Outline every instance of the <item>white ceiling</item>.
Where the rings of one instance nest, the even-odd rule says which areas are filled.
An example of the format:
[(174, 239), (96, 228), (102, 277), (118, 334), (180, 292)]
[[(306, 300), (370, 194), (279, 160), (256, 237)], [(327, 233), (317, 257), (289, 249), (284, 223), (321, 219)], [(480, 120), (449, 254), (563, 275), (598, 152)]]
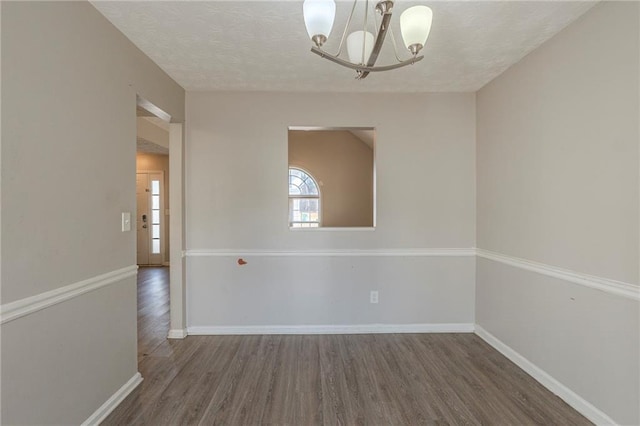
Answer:
[[(432, 30), (424, 51), (425, 59), (417, 64), (397, 70), (372, 74), (363, 81), (354, 81), (355, 72), (323, 59), (309, 51), (311, 46), (303, 21), (301, 0), (279, 1), (93, 1), (94, 6), (135, 44), (188, 91), (218, 90), (373, 92), (459, 92), (476, 91), (588, 10), (596, 3), (580, 1), (426, 1), (434, 13)], [(325, 49), (335, 53), (352, 2), (338, 1), (336, 23)], [(402, 44), (397, 25), (400, 13), (408, 7), (420, 3), (398, 0), (395, 6), (392, 28), (398, 42)], [(378, 64), (392, 63), (395, 57), (387, 39)]]

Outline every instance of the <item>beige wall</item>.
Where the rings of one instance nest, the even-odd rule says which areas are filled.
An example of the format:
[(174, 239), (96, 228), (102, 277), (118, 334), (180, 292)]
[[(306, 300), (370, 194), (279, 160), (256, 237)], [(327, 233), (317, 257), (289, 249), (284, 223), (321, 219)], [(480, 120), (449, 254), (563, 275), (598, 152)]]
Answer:
[[(396, 256), (397, 251), (427, 248), (474, 248), (475, 242), (475, 94), (429, 94), (187, 93), (186, 220), (189, 327), (232, 326), (304, 325), (416, 324), (473, 323), (475, 258), (424, 255)], [(376, 229), (291, 231), (288, 226), (287, 143), (289, 126), (330, 127), (367, 127), (376, 129), (376, 176), (377, 220)], [(349, 252), (374, 251), (378, 256), (310, 256), (263, 255), (254, 251), (272, 252), (309, 250)], [(380, 291), (380, 304), (369, 304), (369, 290)], [(235, 261), (242, 256), (249, 263), (241, 268)]]
[[(184, 120), (184, 91), (108, 22), (89, 2), (1, 2), (2, 82), (2, 200), (2, 301), (4, 305), (136, 264), (135, 232), (121, 232), (121, 212), (135, 212), (136, 93), (157, 105), (179, 122)], [(2, 424), (80, 424), (137, 372), (135, 278), (128, 278), (3, 324), (2, 329)]]
[(320, 186), (321, 196), (321, 226), (330, 227), (348, 227), (373, 226), (373, 172), (374, 162), (373, 149), (348, 131), (289, 131), (288, 140), (289, 167), (299, 167), (311, 174)]
[[(169, 210), (169, 181), (169, 156), (165, 155), (142, 153), (138, 152), (136, 155), (136, 171), (164, 171), (163, 189), (164, 203), (165, 210)], [(169, 262), (170, 244), (169, 238), (170, 226), (170, 216), (166, 214), (162, 216), (162, 225), (163, 231), (162, 235), (164, 239), (164, 245), (163, 262)]]
[[(477, 224), (479, 248), (587, 274), (637, 285), (639, 268), (639, 127), (639, 5), (635, 2), (603, 2), (477, 93)], [(640, 424), (639, 310), (637, 301), (482, 259), (477, 263), (477, 323), (620, 424)]]

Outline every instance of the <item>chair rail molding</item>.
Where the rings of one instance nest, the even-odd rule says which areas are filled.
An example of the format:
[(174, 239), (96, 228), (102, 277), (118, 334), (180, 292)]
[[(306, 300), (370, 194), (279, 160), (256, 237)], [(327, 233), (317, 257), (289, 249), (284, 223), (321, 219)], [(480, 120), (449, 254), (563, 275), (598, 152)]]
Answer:
[(570, 282), (633, 300), (640, 301), (640, 286), (633, 284), (581, 273), (558, 267), (533, 261), (510, 256), (482, 249), (476, 249), (477, 257), (487, 259), (514, 267)]
[(366, 257), (370, 256), (379, 257), (389, 256), (392, 257), (417, 257), (421, 256), (430, 257), (464, 257), (475, 256), (475, 248), (411, 248), (407, 249), (338, 249), (298, 250), (261, 250), (249, 249), (245, 250), (241, 249), (195, 249), (185, 250), (185, 257), (234, 257), (238, 256), (277, 257)]
[(60, 303), (97, 289), (123, 280), (137, 275), (138, 265), (134, 265), (109, 272), (78, 282), (46, 292), (4, 304), (0, 306), (0, 325), (8, 322)]

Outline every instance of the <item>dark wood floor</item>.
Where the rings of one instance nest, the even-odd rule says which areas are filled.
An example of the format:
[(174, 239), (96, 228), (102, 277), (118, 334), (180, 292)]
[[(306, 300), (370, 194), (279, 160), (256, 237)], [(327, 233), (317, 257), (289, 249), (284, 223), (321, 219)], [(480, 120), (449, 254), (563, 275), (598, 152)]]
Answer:
[[(318, 336), (190, 336), (183, 340), (165, 340), (168, 324), (167, 302), (146, 299), (168, 294), (168, 283), (161, 289), (155, 284), (157, 277), (167, 277), (166, 269), (141, 269), (139, 288), (140, 371), (146, 380), (105, 420), (104, 425), (142, 424), (147, 425), (219, 424), (238, 425), (268, 424), (283, 425), (340, 424), (344, 425), (465, 424), (509, 425), (541, 424), (572, 425), (590, 424), (587, 420), (476, 336), (471, 334), (334, 335)], [(160, 307), (155, 315), (152, 306)]]
[(166, 340), (170, 325), (169, 296), (169, 267), (140, 267), (138, 271), (137, 286), (138, 314), (138, 363), (145, 357), (149, 355)]

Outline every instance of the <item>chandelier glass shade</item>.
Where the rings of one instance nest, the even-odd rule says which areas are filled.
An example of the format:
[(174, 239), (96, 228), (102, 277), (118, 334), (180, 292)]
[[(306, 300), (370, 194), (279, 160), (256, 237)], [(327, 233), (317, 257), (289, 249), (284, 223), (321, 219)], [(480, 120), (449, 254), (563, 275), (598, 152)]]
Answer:
[(311, 0), (303, 2), (303, 14), (306, 28), (310, 38), (314, 41), (314, 36), (324, 38), (324, 40), (316, 42), (322, 45), (326, 40), (332, 29), (335, 17), (336, 7), (334, 0)]
[(361, 30), (352, 32), (347, 38), (347, 51), (350, 62), (362, 65), (366, 64), (370, 57), (374, 43), (374, 35), (370, 32)]
[(419, 50), (423, 48), (430, 32), (432, 21), (432, 10), (426, 6), (415, 6), (404, 11), (400, 17), (400, 23), (402, 35), (406, 47), (412, 54), (416, 54)]
[[(400, 15), (400, 28), (404, 44), (410, 56), (402, 60), (397, 49), (394, 35), (390, 27), (392, 12), (394, 4), (393, 0), (380, 0), (375, 7), (375, 12), (369, 12), (369, 0), (354, 0), (349, 17), (345, 26), (339, 46), (338, 51), (335, 55), (325, 51), (322, 47), (329, 37), (333, 27), (336, 11), (336, 5), (335, 0), (305, 0), (303, 4), (303, 12), (306, 29), (314, 45), (310, 50), (322, 57), (341, 65), (356, 70), (356, 79), (363, 79), (371, 72), (391, 70), (413, 64), (423, 59), (418, 53), (422, 50), (430, 33), (433, 15), (432, 11), (429, 7), (421, 5), (408, 8)], [(378, 66), (376, 63), (387, 34), (390, 34), (397, 62), (389, 65)], [(353, 23), (354, 31), (347, 35), (351, 28), (354, 15), (358, 3), (364, 4), (364, 21), (360, 27), (360, 23)], [(342, 57), (345, 40), (348, 60)], [(376, 33), (371, 32), (372, 28)]]

